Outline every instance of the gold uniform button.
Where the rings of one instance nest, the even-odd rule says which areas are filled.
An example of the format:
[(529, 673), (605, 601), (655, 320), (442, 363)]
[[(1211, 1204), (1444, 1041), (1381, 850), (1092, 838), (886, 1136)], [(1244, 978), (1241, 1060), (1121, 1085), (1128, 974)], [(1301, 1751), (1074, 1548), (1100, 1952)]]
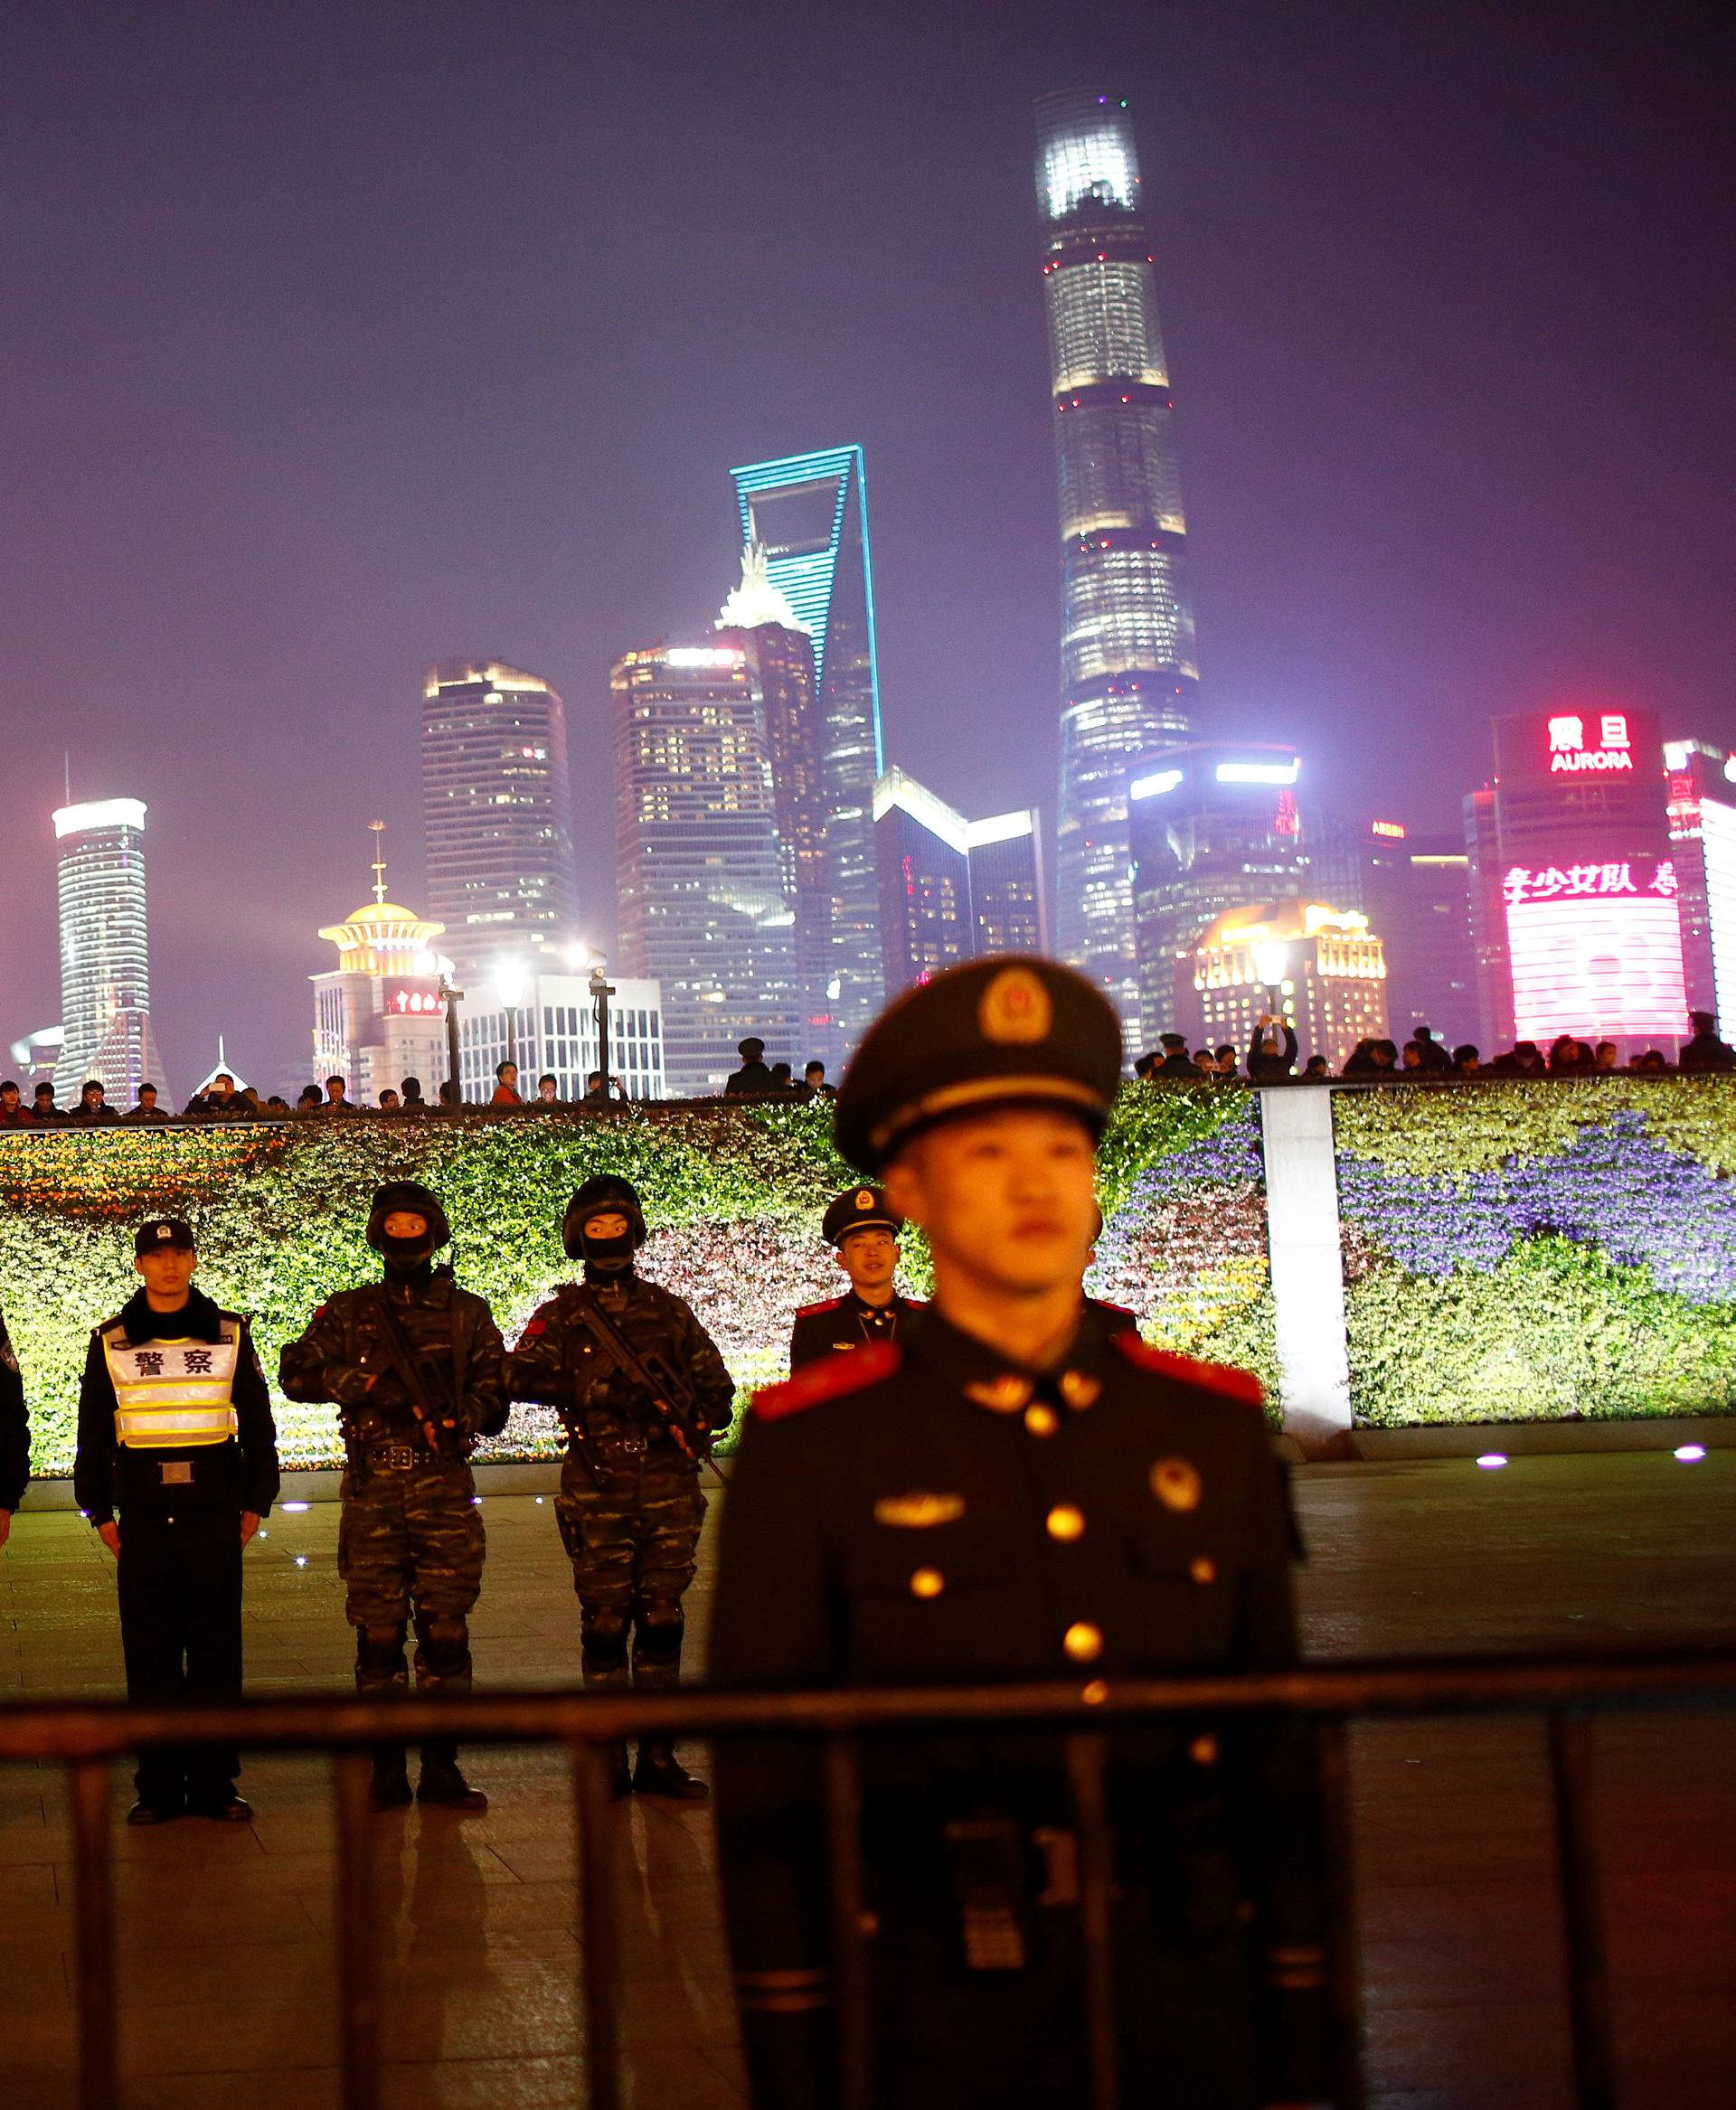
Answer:
[(1195, 1583), (1203, 1586), (1215, 1581), (1217, 1571), (1214, 1564), (1209, 1558), (1198, 1557), (1191, 1563), (1190, 1573)]
[(910, 1579), (910, 1590), (919, 1598), (930, 1599), (938, 1597), (945, 1588), (945, 1579), (940, 1571), (932, 1568), (921, 1568), (913, 1572)]
[(1061, 1541), (1075, 1541), (1084, 1534), (1085, 1523), (1082, 1513), (1077, 1507), (1068, 1504), (1060, 1504), (1052, 1509), (1046, 1517), (1046, 1529), (1052, 1539)]
[(1102, 1390), (1101, 1382), (1083, 1372), (1070, 1370), (1063, 1372), (1060, 1380), (1060, 1389), (1063, 1399), (1070, 1409), (1083, 1410), (1093, 1405)]
[(1101, 1654), (1104, 1638), (1099, 1628), (1087, 1622), (1077, 1622), (1069, 1627), (1063, 1636), (1063, 1647), (1070, 1657), (1078, 1662), (1094, 1661)]
[(1052, 1408), (1038, 1401), (1025, 1410), (1024, 1422), (1028, 1431), (1033, 1436), (1047, 1436), (1054, 1435), (1059, 1427), (1059, 1418)]
[(1203, 1766), (1216, 1764), (1219, 1754), (1219, 1747), (1216, 1738), (1209, 1734), (1203, 1734), (1193, 1740), (1189, 1747), (1189, 1756), (1194, 1764)]

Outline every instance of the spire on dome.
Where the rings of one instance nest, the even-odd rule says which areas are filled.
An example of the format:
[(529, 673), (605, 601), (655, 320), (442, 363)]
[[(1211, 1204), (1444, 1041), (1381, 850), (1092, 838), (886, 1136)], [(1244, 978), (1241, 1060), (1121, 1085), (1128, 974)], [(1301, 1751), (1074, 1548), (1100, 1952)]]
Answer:
[(799, 619), (784, 594), (769, 579), (768, 551), (757, 537), (743, 547), (741, 582), (728, 596), (717, 620), (715, 627), (750, 629), (774, 623), (791, 630), (811, 635), (810, 626)]
[(382, 819), (376, 819), (367, 824), (375, 839), (375, 852), (373, 866), (374, 876), (373, 892), (376, 903), (383, 905), (386, 900), (385, 884), (385, 862), (383, 856), (383, 834), (386, 824)]

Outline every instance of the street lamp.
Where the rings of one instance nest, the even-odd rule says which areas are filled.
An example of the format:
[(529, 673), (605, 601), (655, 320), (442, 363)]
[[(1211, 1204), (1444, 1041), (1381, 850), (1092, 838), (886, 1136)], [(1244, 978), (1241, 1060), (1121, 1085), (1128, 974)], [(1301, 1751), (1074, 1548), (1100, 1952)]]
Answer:
[(449, 963), (443, 963), (440, 967), (438, 984), (438, 996), (445, 1005), (450, 1099), (454, 1107), (462, 1104), (459, 1041), (458, 1007), (465, 993), (453, 985), (448, 970)]
[(599, 956), (592, 966), (589, 985), (593, 1001), (598, 1036), (599, 1066), (601, 1075), (603, 1097), (606, 1104), (610, 1095), (609, 1054), (609, 998), (618, 992), (607, 980), (604, 963)]
[(1250, 949), (1256, 976), (1265, 988), (1268, 998), (1268, 1009), (1277, 1019), (1282, 1017), (1281, 989), (1288, 961), (1288, 946), (1281, 939), (1269, 937), (1255, 942)]
[(516, 1067), (517, 1060), (515, 1041), (516, 1009), (523, 1001), (527, 980), (522, 966), (515, 962), (503, 963), (497, 969), (495, 977), (495, 992), (505, 1013), (505, 1061)]

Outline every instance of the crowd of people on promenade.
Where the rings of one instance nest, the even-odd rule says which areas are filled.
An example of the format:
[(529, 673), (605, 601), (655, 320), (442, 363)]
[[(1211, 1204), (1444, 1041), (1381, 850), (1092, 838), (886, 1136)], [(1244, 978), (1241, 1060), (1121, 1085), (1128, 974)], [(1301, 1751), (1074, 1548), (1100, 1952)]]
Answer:
[[(1136, 1078), (1146, 1082), (1439, 1082), (1481, 1078), (1569, 1078), (1736, 1072), (1736, 1049), (1719, 1036), (1713, 1013), (1691, 1013), (1692, 1033), (1673, 1060), (1656, 1047), (1622, 1056), (1615, 1041), (1588, 1041), (1563, 1033), (1546, 1048), (1527, 1038), (1486, 1061), (1474, 1042), (1449, 1046), (1420, 1022), (1402, 1044), (1387, 1036), (1363, 1038), (1338, 1070), (1318, 1051), (1302, 1060), (1294, 1025), (1276, 1013), (1262, 1014), (1245, 1052), (1229, 1042), (1193, 1050), (1181, 1032), (1165, 1032), (1134, 1065)], [(15, 1079), (0, 1079), (0, 1130), (37, 1128), (289, 1120), (369, 1114), (406, 1119), (475, 1109), (451, 1079), (439, 1084), (431, 1101), (414, 1075), (381, 1089), (372, 1105), (353, 1098), (342, 1074), (304, 1087), (293, 1105), (278, 1093), (266, 1097), (222, 1069), (176, 1113), (162, 1105), (155, 1084), (141, 1083), (134, 1105), (123, 1112), (111, 1103), (99, 1079), (86, 1081), (74, 1106), (61, 1107), (52, 1079), (36, 1081), (27, 1100)], [(798, 1082), (788, 1061), (765, 1062), (765, 1041), (751, 1036), (739, 1044), (740, 1067), (726, 1079), (722, 1097), (801, 1102), (836, 1097), (822, 1061), (810, 1060)], [(628, 1101), (622, 1079), (591, 1071), (579, 1097), (562, 1097), (557, 1075), (544, 1071), (526, 1094), (516, 1063), (501, 1061), (487, 1107), (534, 1111), (603, 1110)]]
[(1736, 1049), (1719, 1037), (1715, 1013), (1691, 1013), (1692, 1031), (1673, 1060), (1657, 1047), (1632, 1052), (1624, 1060), (1618, 1043), (1608, 1039), (1594, 1042), (1562, 1033), (1545, 1049), (1533, 1039), (1520, 1039), (1509, 1049), (1486, 1061), (1474, 1042), (1450, 1046), (1436, 1038), (1429, 1024), (1419, 1022), (1402, 1045), (1390, 1037), (1363, 1037), (1337, 1071), (1325, 1053), (1311, 1053), (1298, 1069), (1299, 1046), (1294, 1026), (1274, 1013), (1261, 1015), (1242, 1060), (1232, 1042), (1190, 1050), (1185, 1036), (1173, 1031), (1160, 1035), (1158, 1046), (1136, 1060), (1135, 1075), (1144, 1081), (1365, 1082), (1389, 1080), (1424, 1083), (1482, 1078), (1566, 1078), (1736, 1072)]

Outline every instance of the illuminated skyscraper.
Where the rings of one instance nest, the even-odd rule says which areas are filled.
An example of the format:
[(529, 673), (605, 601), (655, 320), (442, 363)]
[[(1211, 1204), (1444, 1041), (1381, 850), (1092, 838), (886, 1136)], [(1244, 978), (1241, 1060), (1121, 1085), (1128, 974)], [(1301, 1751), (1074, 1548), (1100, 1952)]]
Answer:
[(80, 1088), (89, 1079), (100, 1079), (111, 1101), (124, 1111), (134, 1103), (140, 1082), (155, 1082), (166, 1101), (170, 1097), (151, 1028), (143, 832), (146, 805), (137, 799), (118, 798), (63, 806), (52, 815), (58, 846), (58, 890), (64, 1038), (53, 1076), (61, 1107), (76, 1104)]
[(825, 857), (830, 910), (826, 993), (835, 1023), (835, 1055), (845, 1056), (881, 1007), (884, 992), (872, 807), (882, 749), (872, 573), (863, 449), (854, 445), (735, 468), (732, 472), (744, 542), (764, 547), (768, 582), (780, 592), (812, 641), (820, 731), (821, 795), (825, 809)]
[(962, 960), (1000, 953), (1047, 951), (1038, 815), (1022, 809), (972, 823), (896, 766), (882, 776), (875, 787), (873, 805), (881, 892), (882, 940), (889, 997)]
[(443, 928), (461, 985), (480, 982), (508, 966), (531, 973), (576, 937), (578, 908), (571, 816), (571, 791), (562, 700), (542, 678), (498, 663), (448, 660), (426, 667), (421, 729), (422, 777), (429, 911)]
[(1138, 994), (1129, 885), (1127, 787), (1129, 764), (1190, 736), (1197, 683), (1182, 499), (1172, 427), (1172, 400), (1157, 314), (1150, 238), (1141, 213), (1137, 153), (1125, 99), (1094, 89), (1039, 98), (1037, 177), (1058, 461), (1063, 579), (1061, 756), (1057, 853), (1060, 953), (1101, 984), (1122, 1010), (1130, 1041), (1138, 1039)]
[(797, 1033), (793, 915), (784, 894), (763, 713), (740, 645), (719, 643), (693, 646), (650, 646), (625, 654), (611, 669), (621, 972), (661, 985), (663, 1066), (672, 1097), (714, 1095), (738, 1064), (736, 1044), (750, 1033), (764, 1039), (769, 1058), (802, 1062), (807, 1050)]
[(1693, 1009), (1716, 1012), (1722, 1036), (1728, 1039), (1736, 1029), (1736, 757), (1722, 746), (1690, 739), (1666, 742), (1669, 835), (1679, 881), (1687, 1002)]

